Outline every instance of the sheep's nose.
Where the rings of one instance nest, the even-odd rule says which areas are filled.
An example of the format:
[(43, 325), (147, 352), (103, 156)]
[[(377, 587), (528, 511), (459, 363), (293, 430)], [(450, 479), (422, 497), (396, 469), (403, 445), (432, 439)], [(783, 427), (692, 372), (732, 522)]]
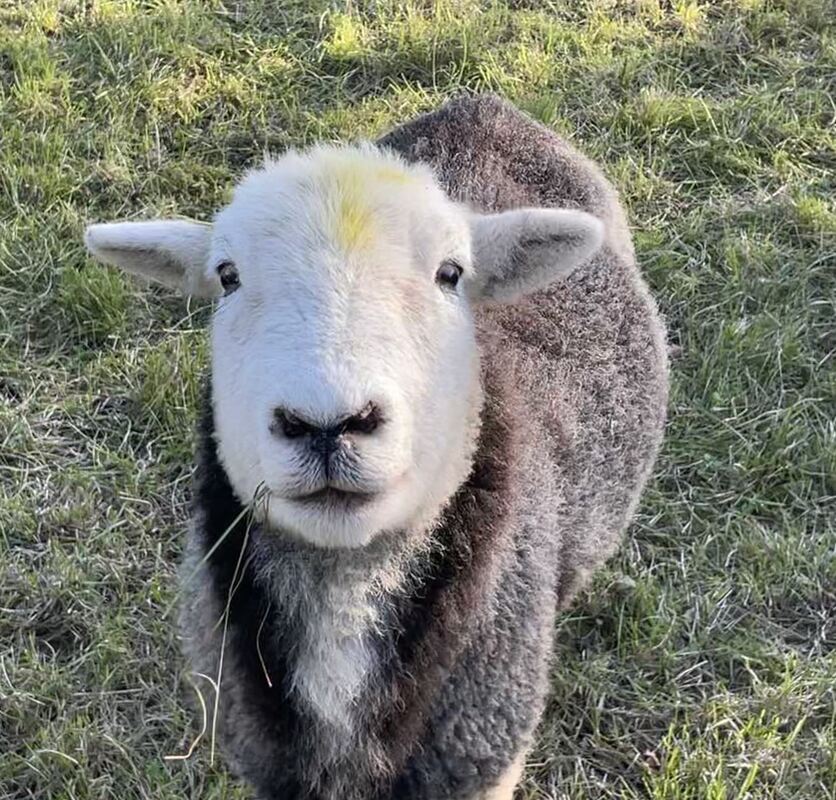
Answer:
[(302, 437), (309, 437), (311, 447), (316, 450), (329, 453), (336, 449), (341, 438), (348, 434), (363, 434), (368, 435), (374, 433), (384, 421), (378, 405), (370, 401), (357, 413), (324, 423), (320, 421), (315, 422), (285, 408), (275, 408), (271, 428), (274, 434), (290, 439), (298, 439)]

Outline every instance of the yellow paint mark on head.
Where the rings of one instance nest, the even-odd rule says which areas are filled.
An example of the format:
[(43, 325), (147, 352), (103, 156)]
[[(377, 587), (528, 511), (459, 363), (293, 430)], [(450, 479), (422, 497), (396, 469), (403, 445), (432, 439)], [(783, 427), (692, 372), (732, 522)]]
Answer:
[(377, 158), (354, 153), (346, 154), (340, 153), (335, 160), (326, 166), (328, 179), (334, 194), (334, 235), (341, 247), (347, 250), (360, 250), (370, 248), (375, 239), (374, 208), (372, 201), (375, 183), (386, 183), (407, 184), (413, 180), (411, 173), (395, 164), (381, 164)]
[(405, 170), (396, 166), (380, 166), (375, 173), (375, 177), (380, 180), (386, 182), (386, 181), (401, 184), (407, 184), (413, 181), (413, 176)]
[(338, 177), (336, 190), (338, 194), (335, 235), (342, 247), (349, 250), (366, 249), (372, 244), (374, 237), (372, 210), (362, 192), (362, 185), (359, 174), (348, 172)]

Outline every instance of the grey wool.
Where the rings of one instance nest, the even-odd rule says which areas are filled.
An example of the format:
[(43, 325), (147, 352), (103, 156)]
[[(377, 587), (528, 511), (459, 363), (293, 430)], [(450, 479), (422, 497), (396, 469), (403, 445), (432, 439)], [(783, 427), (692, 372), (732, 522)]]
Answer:
[[(595, 165), (550, 131), (493, 95), (457, 99), (388, 133), (377, 144), (430, 166), (449, 196), (488, 213), (522, 206), (565, 207), (588, 211), (605, 223), (604, 247), (567, 278), (510, 304), (476, 307), (484, 401), (472, 471), (428, 529), (385, 532), (361, 549), (321, 549), (251, 523), (233, 492), (217, 455), (209, 385), (202, 423), (192, 525), (184, 558), (181, 624), (185, 652), (192, 670), (220, 678), (218, 731), (221, 747), (233, 769), (265, 800), (473, 800), (491, 795), (528, 750), (545, 704), (554, 619), (618, 545), (654, 463), (664, 427), (668, 381), (664, 326), (636, 265), (627, 223), (616, 193)], [(361, 636), (375, 663), (362, 685), (352, 726), (324, 718), (299, 701), (297, 661), (315, 657), (321, 615), (335, 615), (358, 588), (374, 599), (374, 624)]]

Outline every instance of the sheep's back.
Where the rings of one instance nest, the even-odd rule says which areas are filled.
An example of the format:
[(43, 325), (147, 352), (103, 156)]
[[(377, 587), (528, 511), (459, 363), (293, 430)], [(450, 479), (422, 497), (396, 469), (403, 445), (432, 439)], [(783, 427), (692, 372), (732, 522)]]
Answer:
[(557, 476), (555, 498), (529, 497), (530, 504), (549, 502), (554, 511), (551, 526), (560, 548), (558, 591), (562, 603), (568, 601), (590, 573), (613, 551), (631, 515), (652, 465), (661, 439), (667, 396), (667, 365), (664, 326), (637, 268), (625, 216), (615, 191), (593, 163), (552, 132), (492, 94), (473, 98), (460, 98), (389, 133), (379, 143), (400, 151), (407, 159), (428, 162), (451, 197), (481, 211), (499, 211), (522, 206), (579, 208), (596, 215), (606, 224), (605, 245), (594, 258), (562, 282), (508, 306), (479, 308), (477, 314), (486, 364), (512, 364), (524, 403), (507, 409), (507, 414), (533, 414), (544, 430), (543, 455)]

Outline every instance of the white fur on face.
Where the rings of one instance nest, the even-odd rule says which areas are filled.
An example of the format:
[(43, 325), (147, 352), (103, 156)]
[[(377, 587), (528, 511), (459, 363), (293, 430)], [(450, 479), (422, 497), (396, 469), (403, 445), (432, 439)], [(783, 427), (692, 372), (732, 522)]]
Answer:
[[(237, 495), (246, 503), (263, 487), (269, 491), (265, 515), (270, 523), (322, 546), (361, 546), (381, 531), (403, 528), (432, 516), (468, 471), (479, 404), (478, 362), (472, 320), (461, 283), (456, 291), (439, 287), (434, 274), (446, 258), (470, 269), (470, 236), (466, 214), (449, 201), (425, 168), (404, 165), (397, 157), (369, 148), (319, 148), (305, 155), (291, 154), (251, 174), (238, 186), (231, 204), (216, 217), (208, 271), (227, 259), (236, 265), (241, 287), (220, 301), (212, 325), (214, 410), (220, 457)], [(307, 437), (287, 438), (272, 425), (277, 407), (324, 426), (358, 412), (371, 401), (381, 409), (383, 422), (372, 434), (352, 433), (344, 456), (326, 476), (320, 459), (312, 458)], [(372, 495), (369, 501), (349, 508), (293, 499), (330, 485)]]

